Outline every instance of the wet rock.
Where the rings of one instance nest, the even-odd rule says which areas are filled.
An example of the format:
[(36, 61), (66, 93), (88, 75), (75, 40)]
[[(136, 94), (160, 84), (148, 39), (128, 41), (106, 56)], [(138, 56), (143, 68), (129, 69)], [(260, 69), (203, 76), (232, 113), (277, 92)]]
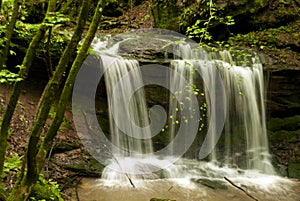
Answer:
[(227, 186), (225, 182), (220, 180), (216, 180), (203, 178), (197, 179), (193, 178), (190, 180), (197, 184), (200, 184), (205, 186), (216, 190), (217, 189), (227, 189)]

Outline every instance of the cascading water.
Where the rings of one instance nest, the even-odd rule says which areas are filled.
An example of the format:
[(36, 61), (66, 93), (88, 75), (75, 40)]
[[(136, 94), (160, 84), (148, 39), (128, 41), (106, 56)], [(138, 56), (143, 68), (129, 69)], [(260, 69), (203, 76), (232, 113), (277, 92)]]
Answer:
[[(121, 89), (120, 90), (121, 94), (118, 94), (118, 100), (113, 102), (109, 100), (109, 109), (111, 112), (113, 107), (115, 112), (116, 113), (109, 113), (109, 119), (111, 120), (120, 118), (121, 114), (128, 113), (126, 116), (129, 116), (134, 123), (141, 127), (149, 125), (148, 115), (145, 97), (143, 89), (138, 91), (134, 95), (134, 85), (141, 85), (142, 81), (138, 63), (136, 60), (128, 60), (120, 58), (113, 62), (109, 68), (105, 73), (105, 80), (107, 91), (107, 96), (112, 97), (113, 90), (119, 82), (122, 76), (126, 75), (129, 72), (133, 73), (134, 79), (124, 85), (120, 85)], [(120, 121), (118, 125), (113, 121), (110, 121), (110, 126), (112, 135), (111, 138), (112, 143), (117, 147), (125, 151), (129, 155), (126, 155), (130, 157), (132, 153), (152, 153), (153, 151), (152, 143), (151, 138), (151, 130), (149, 129), (143, 130), (145, 131), (139, 134), (142, 139), (137, 139), (133, 137), (127, 136), (126, 133), (122, 132), (119, 127), (124, 128), (125, 132), (129, 133), (129, 132), (133, 133), (134, 129), (133, 124), (126, 124), (125, 121)], [(126, 99), (131, 94), (133, 94), (131, 101), (128, 106)], [(124, 109), (128, 107), (129, 109)]]
[[(170, 95), (168, 113), (168, 120), (164, 126), (169, 128), (162, 130), (167, 130), (170, 149), (169, 155), (162, 155), (156, 154), (153, 130), (150, 124), (145, 92), (142, 86), (144, 81), (138, 61), (134, 59), (128, 59), (120, 57), (120, 52), (124, 51), (124, 47), (120, 48), (120, 44), (127, 42), (131, 44), (131, 39), (137, 40), (140, 36), (123, 36), (113, 41), (95, 41), (92, 47), (102, 61), (102, 67), (106, 69), (104, 75), (109, 113), (110, 137), (113, 147), (110, 161), (102, 174), (105, 185), (128, 184), (129, 177), (135, 182), (142, 181), (139, 179), (182, 178), (190, 180), (194, 178), (205, 178), (222, 180), (224, 176), (228, 176), (234, 180), (240, 182), (244, 181), (249, 182), (249, 178), (263, 177), (262, 173), (272, 175), (274, 171), (270, 161), (266, 131), (265, 116), (263, 74), (262, 67), (257, 56), (253, 55), (245, 66), (235, 62), (227, 50), (216, 53), (209, 53), (197, 46), (195, 47), (187, 43), (181, 43), (174, 45), (172, 58), (169, 63), (174, 75), (170, 75), (168, 82), (170, 86)], [(177, 132), (181, 124), (187, 124), (195, 119), (200, 122), (197, 135), (195, 140), (200, 144), (196, 146), (201, 147), (205, 137), (206, 130), (203, 125), (209, 127), (210, 140), (208, 146), (214, 147), (207, 160), (198, 161), (196, 154), (191, 155), (196, 159), (182, 158), (176, 162), (171, 159), (177, 155), (178, 144), (171, 144), (178, 136)], [(221, 138), (214, 134), (218, 131), (219, 107), (216, 106), (222, 102), (226, 108), (226, 120)], [(194, 112), (193, 103), (189, 103), (193, 96), (199, 97), (201, 116), (193, 116)], [(222, 77), (226, 96), (219, 96), (216, 83), (218, 75)], [(188, 139), (178, 138), (184, 147), (190, 147), (188, 136), (191, 130), (187, 126), (182, 130)], [(167, 44), (171, 42), (165, 38), (154, 39)], [(271, 175), (265, 181), (275, 181)], [(191, 110), (190, 113), (183, 113), (183, 109)], [(171, 165), (166, 162), (170, 159), (175, 163)], [(199, 80), (206, 81), (199, 86)], [(132, 74), (126, 79), (122, 79), (128, 75)], [(181, 76), (174, 76), (177, 72)], [(161, 132), (162, 136), (167, 135)]]
[[(180, 44), (178, 49), (182, 60), (178, 61), (172, 62), (170, 66), (175, 65), (177, 71), (180, 71), (182, 75), (192, 83), (195, 76), (190, 73), (185, 73), (197, 68), (201, 73), (202, 78), (209, 81), (206, 83), (205, 91), (208, 108), (208, 123), (211, 122), (213, 133), (215, 133), (214, 123), (218, 117), (215, 115), (216, 111), (216, 102), (226, 102), (227, 110), (226, 121), (223, 134), (225, 138), (219, 142), (217, 146), (212, 152), (210, 156), (210, 160), (221, 163), (230, 167), (241, 167), (245, 169), (255, 169), (268, 174), (274, 174), (274, 170), (270, 160), (270, 156), (268, 148), (268, 142), (267, 138), (264, 99), (264, 82), (262, 65), (256, 55), (251, 56), (252, 61), (246, 66), (238, 66), (233, 60), (231, 54), (227, 51), (221, 51), (219, 57), (213, 54), (209, 57), (214, 57), (214, 59), (209, 59), (208, 53), (202, 50), (193, 50), (189, 44)], [(216, 65), (222, 77), (226, 93), (226, 100), (218, 100), (214, 91), (216, 76), (215, 71), (212, 70)], [(172, 113), (171, 115), (174, 116), (174, 106), (170, 105)], [(217, 139), (213, 137), (212, 144), (217, 144)], [(178, 83), (176, 80), (173, 85), (178, 88)], [(209, 87), (210, 91), (207, 90)]]
[[(226, 163), (231, 164), (238, 164), (238, 161), (243, 161), (242, 158), (245, 158), (243, 167), (247, 169), (256, 169), (268, 174), (274, 174), (273, 166), (271, 164), (267, 138), (265, 113), (263, 73), (262, 64), (257, 59), (257, 57), (253, 57), (253, 64), (251, 67), (235, 66), (237, 65), (227, 66), (222, 72), (226, 88), (228, 107), (227, 120), (225, 126), (225, 139), (226, 159)], [(245, 143), (236, 144), (236, 138), (242, 139)]]

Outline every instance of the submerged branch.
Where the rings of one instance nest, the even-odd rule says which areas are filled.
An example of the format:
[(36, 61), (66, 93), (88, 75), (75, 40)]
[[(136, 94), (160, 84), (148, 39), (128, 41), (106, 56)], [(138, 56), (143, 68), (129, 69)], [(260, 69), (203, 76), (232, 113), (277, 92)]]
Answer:
[(247, 192), (247, 191), (233, 183), (233, 182), (226, 177), (223, 178), (227, 181), (233, 186), (245, 193), (246, 195), (254, 200), (259, 201), (259, 200)]

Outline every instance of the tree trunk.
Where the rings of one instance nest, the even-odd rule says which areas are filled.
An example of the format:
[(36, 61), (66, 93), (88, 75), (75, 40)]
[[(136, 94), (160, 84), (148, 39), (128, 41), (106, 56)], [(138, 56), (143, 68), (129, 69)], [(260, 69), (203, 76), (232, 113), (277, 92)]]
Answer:
[[(27, 172), (20, 185), (15, 186), (12, 193), (7, 201), (17, 200), (15, 201), (27, 199), (32, 189), (35, 184), (39, 174), (42, 169), (46, 156), (49, 151), (53, 140), (61, 123), (64, 116), (65, 107), (72, 90), (72, 87), (77, 73), (86, 56), (89, 47), (93, 39), (99, 23), (101, 17), (102, 11), (101, 7), (99, 7), (103, 5), (101, 0), (98, 4), (98, 8), (94, 15), (93, 20), (87, 35), (83, 44), (73, 64), (62, 93), (58, 104), (57, 111), (56, 115), (50, 128), (46, 135), (45, 139), (42, 144), (39, 150), (37, 148), (39, 137), (39, 132), (35, 135), (30, 137), (30, 141), (28, 146), (27, 161)], [(47, 96), (51, 94), (52, 90), (49, 89), (49, 93), (44, 93), (43, 98), (45, 100), (40, 103), (40, 109), (46, 104), (48, 99)], [(55, 86), (59, 84), (58, 80), (54, 80)], [(35, 151), (39, 151), (36, 156)], [(85, 3), (88, 1), (86, 0)]]
[[(9, 126), (20, 94), (23, 83), (23, 81), (19, 81), (14, 84), (13, 90), (9, 100), (9, 102), (5, 111), (1, 125), (0, 132), (0, 174), (2, 177), (5, 155), (7, 147), (7, 142)], [(41, 40), (46, 31), (46, 26), (42, 25), (39, 30), (34, 37), (29, 46), (28, 50), (21, 66), (21, 68), (19, 74), (22, 79), (26, 79), (28, 72), (28, 70), (31, 64), (34, 57), (37, 46)], [(1, 178), (0, 183), (3, 182)], [(2, 184), (0, 187), (1, 188)]]
[(30, 174), (37, 174), (36, 165), (36, 155), (40, 138), (41, 131), (46, 122), (49, 112), (59, 89), (59, 86), (63, 77), (63, 75), (67, 67), (68, 63), (71, 59), (72, 54), (76, 48), (81, 38), (84, 28), (85, 23), (88, 17), (88, 12), (90, 0), (84, 0), (82, 5), (80, 17), (79, 18), (77, 27), (68, 45), (64, 51), (62, 56), (52, 78), (49, 81), (44, 91), (39, 103), (38, 108), (38, 113), (31, 133), (28, 147), (27, 162), (27, 169), (30, 170)]
[[(3, 117), (3, 120), (1, 125), (0, 136), (0, 173), (1, 177), (2, 177), (6, 150), (7, 148), (8, 129), (18, 100), (19, 98), (23, 83), (23, 81), (20, 81), (15, 83), (13, 89), (7, 108)], [(33, 38), (29, 46), (21, 66), (20, 67), (19, 76), (24, 80), (27, 78), (28, 74), (29, 68), (31, 65), (38, 45), (44, 36), (47, 29), (47, 26), (43, 23), (42, 23), (39, 28), (39, 29)], [(56, 0), (50, 0), (48, 8), (47, 13), (53, 12), (55, 8), (55, 6)], [(9, 199), (12, 200), (25, 200), (20, 198), (24, 196), (23, 195), (19, 194), (21, 195), (16, 196), (20, 199)], [(2, 188), (1, 184), (0, 188)]]
[(72, 67), (67, 79), (60, 98), (59, 102), (57, 106), (57, 111), (55, 117), (51, 126), (46, 134), (45, 138), (41, 145), (41, 146), (37, 155), (37, 161), (39, 161), (38, 168), (41, 171), (48, 152), (50, 151), (54, 137), (55, 137), (58, 130), (63, 119), (65, 110), (66, 109), (66, 105), (70, 98), (72, 92), (74, 81), (75, 83), (76, 76), (83, 62), (86, 57), (88, 50), (94, 37), (98, 27), (98, 25), (101, 19), (104, 2), (103, 0), (99, 0), (95, 12), (92, 22), (90, 26), (87, 34), (84, 41), (74, 62), (73, 63)]
[[(19, 7), (21, 3), (21, 0), (16, 0), (14, 1), (13, 10), (13, 15), (12, 13), (11, 19), (8, 25), (6, 30), (5, 37), (4, 47), (0, 52), (0, 70), (4, 69), (6, 66), (6, 62), (9, 50), (9, 46), (10, 46), (11, 39), (14, 29), (17, 19), (19, 12)], [(0, 5), (0, 10), (1, 8), (1, 3)]]
[[(84, 0), (82, 6), (81, 13), (79, 18), (77, 27), (68, 45), (64, 51), (62, 56), (51, 79), (49, 81), (44, 91), (39, 103), (37, 116), (31, 132), (28, 148), (28, 151), (34, 153), (33, 155), (28, 154), (28, 161), (32, 161), (35, 156), (35, 153), (37, 153), (38, 145), (38, 141), (40, 137), (41, 130), (45, 124), (48, 117), (49, 112), (59, 89), (59, 86), (63, 77), (63, 75), (71, 58), (72, 54), (76, 48), (81, 38), (81, 36), (84, 30), (84, 26), (86, 21), (88, 17), (88, 12), (90, 0)], [(28, 166), (28, 169), (32, 169), (34, 167)]]

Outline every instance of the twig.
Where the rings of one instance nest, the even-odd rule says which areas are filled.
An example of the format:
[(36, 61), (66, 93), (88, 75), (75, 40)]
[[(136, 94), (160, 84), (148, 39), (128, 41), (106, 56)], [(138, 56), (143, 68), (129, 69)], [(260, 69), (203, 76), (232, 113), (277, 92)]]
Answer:
[(175, 186), (171, 186), (168, 190), (169, 191)]
[[(125, 175), (129, 181), (133, 188), (136, 188), (135, 184), (133, 182), (128, 173), (122, 170), (122, 166), (120, 164), (118, 160), (113, 154), (109, 148), (108, 149), (107, 145), (101, 142), (100, 142), (106, 150), (110, 154), (112, 158), (117, 164), (120, 168), (121, 171), (124, 172)], [(85, 123), (86, 124), (89, 131), (89, 132), (93, 132), (89, 125), (87, 120), (86, 115), (83, 111), (81, 111), (84, 117)]]
[(77, 201), (81, 201), (80, 200), (78, 192), (78, 185), (77, 187), (76, 185), (75, 190)]
[[(120, 168), (120, 169), (123, 173), (122, 167), (117, 159), (106, 145), (106, 144), (103, 143), (103, 145), (107, 151), (111, 154), (111, 156), (116, 163), (117, 163)], [(135, 186), (133, 182), (127, 172), (124, 171), (125, 176), (126, 176), (133, 188), (135, 188)]]
[(226, 177), (223, 178), (230, 183), (232, 185), (238, 189), (242, 191), (248, 196), (254, 200), (259, 201), (259, 200), (247, 192), (247, 191), (233, 183), (233, 182)]

